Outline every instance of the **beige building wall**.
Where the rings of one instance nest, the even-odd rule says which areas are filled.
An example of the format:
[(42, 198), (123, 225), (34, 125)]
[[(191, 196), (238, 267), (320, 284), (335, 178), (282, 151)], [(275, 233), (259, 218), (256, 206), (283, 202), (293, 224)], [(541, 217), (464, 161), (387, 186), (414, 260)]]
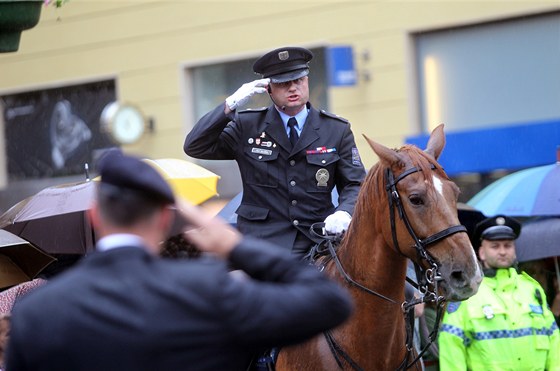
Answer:
[(270, 1), (152, 0), (70, 0), (61, 9), (43, 8), (40, 23), (34, 28), (23, 32), (20, 48), (16, 53), (0, 54), (0, 95), (109, 78), (116, 78), (118, 100), (138, 105), (145, 115), (154, 119), (156, 124), (155, 132), (144, 136), (138, 143), (125, 147), (126, 151), (152, 157), (185, 157), (182, 148), (184, 137), (196, 120), (191, 111), (189, 85), (185, 68), (211, 62), (235, 60), (240, 57), (256, 57), (272, 48), (288, 45), (312, 47), (344, 44), (353, 46), (359, 78), (357, 86), (332, 88), (329, 92), (330, 110), (350, 120), (366, 167), (373, 165), (377, 159), (362, 138), (362, 133), (388, 146), (395, 147), (402, 144), (406, 135), (419, 134), (415, 102), (411, 32), (469, 24), (560, 9), (560, 1), (442, 1), (328, 1), (274, 0)]

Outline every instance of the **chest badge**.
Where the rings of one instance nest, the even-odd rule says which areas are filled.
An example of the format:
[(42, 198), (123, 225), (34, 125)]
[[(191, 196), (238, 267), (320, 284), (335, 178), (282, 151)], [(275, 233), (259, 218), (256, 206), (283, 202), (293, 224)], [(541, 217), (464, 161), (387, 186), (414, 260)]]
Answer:
[(486, 319), (490, 319), (494, 318), (494, 313), (491, 307), (492, 306), (487, 305), (482, 308), (482, 309), (484, 316), (485, 314)]
[(321, 167), (316, 173), (315, 177), (317, 181), (317, 186), (320, 187), (327, 187), (327, 183), (330, 177), (329, 171)]

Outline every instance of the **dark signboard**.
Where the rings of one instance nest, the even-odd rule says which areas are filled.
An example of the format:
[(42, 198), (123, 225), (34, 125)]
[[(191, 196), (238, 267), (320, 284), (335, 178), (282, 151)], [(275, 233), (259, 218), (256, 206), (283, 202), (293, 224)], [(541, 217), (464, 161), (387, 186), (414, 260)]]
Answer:
[(96, 150), (114, 145), (110, 138), (100, 130), (100, 116), (103, 109), (108, 103), (116, 100), (114, 80), (110, 80), (36, 91), (27, 92), (3, 96), (5, 129), (5, 137), (8, 175), (10, 180), (64, 176), (83, 174), (85, 163), (91, 164)]

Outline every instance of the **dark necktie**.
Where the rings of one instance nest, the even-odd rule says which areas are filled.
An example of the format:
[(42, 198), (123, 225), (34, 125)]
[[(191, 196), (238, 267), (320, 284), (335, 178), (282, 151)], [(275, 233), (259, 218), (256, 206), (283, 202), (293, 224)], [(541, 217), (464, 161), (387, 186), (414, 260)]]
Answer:
[(293, 117), (291, 117), (288, 121), (289, 130), (290, 136), (289, 138), (293, 148), (297, 142), (299, 138), (299, 136), (297, 132), (296, 127), (298, 125), (297, 120)]

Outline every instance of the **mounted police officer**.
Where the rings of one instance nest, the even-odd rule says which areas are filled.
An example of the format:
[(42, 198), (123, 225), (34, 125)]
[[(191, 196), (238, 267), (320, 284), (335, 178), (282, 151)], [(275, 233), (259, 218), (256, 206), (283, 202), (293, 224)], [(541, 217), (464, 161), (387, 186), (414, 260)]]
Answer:
[(446, 370), (560, 370), (560, 335), (554, 317), (548, 307), (544, 292), (538, 282), (525, 273), (519, 273), (514, 267), (516, 259), (515, 242), (521, 231), (521, 224), (513, 218), (500, 215), (484, 220), (476, 225), (474, 235), (475, 239), (480, 241), (479, 257), (485, 271), (485, 276), (477, 294), (463, 302), (450, 302), (443, 318), (439, 341), (440, 368)]
[[(324, 110), (318, 111), (309, 103), (309, 88), (308, 83), (309, 63), (313, 55), (308, 49), (297, 47), (283, 47), (267, 53), (256, 61), (253, 66), (254, 72), (261, 75), (261, 79), (246, 83), (220, 105), (200, 119), (186, 138), (184, 145), (185, 154), (197, 158), (222, 160), (235, 158), (239, 167), (243, 184), (243, 198), (238, 210), (238, 227), (242, 233), (264, 238), (288, 249), (298, 256), (304, 256), (315, 242), (309, 231), (310, 225), (324, 220), (326, 231), (333, 233), (340, 233), (347, 229), (365, 171), (348, 121)], [(270, 107), (253, 110), (236, 110), (253, 95), (268, 92), (273, 103)], [(330, 193), (336, 186), (339, 196), (339, 205), (335, 210)]]

